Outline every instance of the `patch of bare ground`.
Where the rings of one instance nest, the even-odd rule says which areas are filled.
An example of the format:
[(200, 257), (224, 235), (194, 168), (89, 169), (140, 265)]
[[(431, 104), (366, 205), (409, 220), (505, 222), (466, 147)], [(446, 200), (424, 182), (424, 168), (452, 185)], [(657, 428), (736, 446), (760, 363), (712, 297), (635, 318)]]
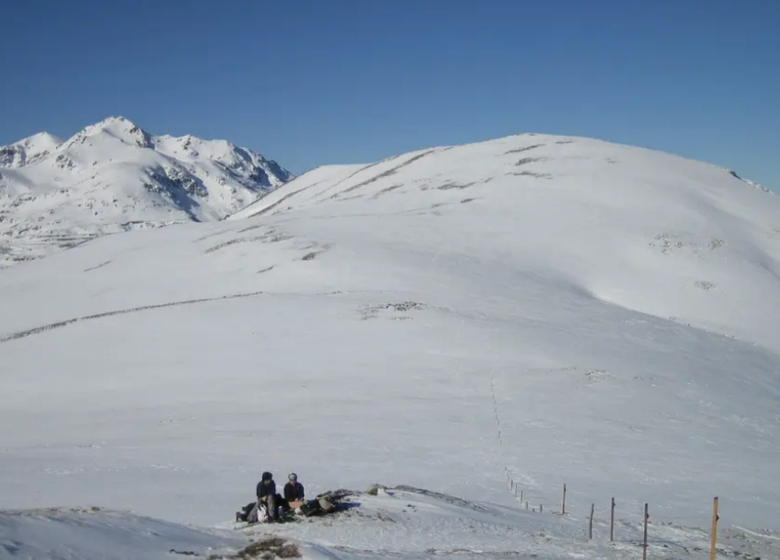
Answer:
[(401, 184), (395, 184), (380, 191), (375, 194), (371, 199), (375, 199), (384, 194), (391, 192), (400, 188), (404, 185)]
[(296, 545), (278, 537), (270, 537), (262, 540), (251, 543), (235, 554), (227, 556), (223, 555), (209, 555), (206, 560), (223, 560), (227, 559), (234, 560), (248, 560), (252, 559), (271, 560), (278, 558), (286, 559), (302, 557), (300, 551)]
[(293, 237), (270, 228), (266, 233), (260, 236), (250, 237), (241, 237), (229, 240), (204, 250), (204, 254), (209, 254), (229, 246), (241, 243), (261, 242), (266, 243), (274, 243), (284, 241), (292, 238)]
[(245, 233), (245, 232), (266, 227), (268, 227), (263, 224), (257, 224), (259, 225), (254, 225), (238, 230), (238, 233)]
[(319, 245), (315, 243), (303, 248), (309, 251), (301, 257), (301, 260), (306, 261), (310, 261), (315, 259), (319, 255), (327, 251), (331, 246), (329, 245)]
[(359, 312), (364, 320), (366, 319), (377, 318), (380, 312), (385, 311), (392, 311), (396, 313), (407, 313), (414, 310), (422, 310), (427, 308), (426, 304), (412, 301), (404, 301), (406, 302), (390, 303), (375, 305), (367, 305), (359, 307)]
[(511, 173), (511, 175), (516, 176), (526, 176), (543, 179), (551, 179), (552, 175), (548, 173), (540, 173), (528, 171), (524, 171), (522, 172)]
[(531, 150), (534, 149), (545, 146), (543, 145), (545, 144), (536, 144), (532, 145), (515, 149), (505, 152), (505, 156), (507, 154), (518, 153)]
[(467, 183), (463, 184), (452, 182), (450, 182), (445, 184), (438, 187), (437, 186), (438, 190), (466, 189), (476, 184), (476, 182)]
[(547, 161), (549, 159), (547, 158), (537, 158), (525, 157), (527, 158), (522, 158), (516, 162), (515, 166), (521, 166), (526, 165), (530, 163)]

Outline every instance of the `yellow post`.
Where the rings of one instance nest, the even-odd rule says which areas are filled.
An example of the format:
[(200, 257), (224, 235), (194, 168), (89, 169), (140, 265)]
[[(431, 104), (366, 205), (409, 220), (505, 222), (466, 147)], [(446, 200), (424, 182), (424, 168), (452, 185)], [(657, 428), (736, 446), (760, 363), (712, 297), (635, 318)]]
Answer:
[(716, 556), (717, 527), (719, 519), (718, 510), (718, 497), (714, 497), (713, 513), (712, 530), (711, 545), (710, 560), (715, 560)]

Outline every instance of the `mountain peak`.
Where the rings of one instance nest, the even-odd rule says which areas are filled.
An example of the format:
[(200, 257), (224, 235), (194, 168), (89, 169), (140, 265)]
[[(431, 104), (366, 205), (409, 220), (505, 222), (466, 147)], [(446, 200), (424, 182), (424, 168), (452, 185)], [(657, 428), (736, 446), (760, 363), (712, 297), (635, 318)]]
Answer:
[(21, 146), (28, 148), (39, 147), (49, 149), (53, 149), (60, 145), (63, 141), (62, 139), (44, 131), (39, 133), (34, 134), (28, 137), (13, 143), (12, 146)]
[(101, 121), (86, 127), (68, 140), (65, 144), (66, 148), (79, 144), (83, 144), (87, 138), (99, 136), (101, 134), (109, 136), (127, 144), (145, 148), (151, 147), (151, 135), (130, 120), (122, 116), (111, 116)]
[(125, 117), (112, 116), (85, 128), (63, 143), (52, 135), (41, 133), (0, 149), (0, 259), (0, 266), (43, 255), (82, 239), (123, 230), (169, 224), (174, 222), (219, 220), (247, 205), (289, 180), (292, 175), (275, 163), (248, 149), (236, 147), (224, 140), (208, 141), (189, 135), (178, 139), (167, 136), (153, 136)]
[(12, 168), (16, 168), (31, 164), (41, 159), (53, 151), (62, 144), (62, 139), (46, 132), (40, 132), (9, 145), (0, 147), (0, 167)]
[(109, 128), (113, 126), (118, 124), (123, 125), (136, 126), (132, 121), (123, 116), (110, 116), (86, 128), (94, 129)]

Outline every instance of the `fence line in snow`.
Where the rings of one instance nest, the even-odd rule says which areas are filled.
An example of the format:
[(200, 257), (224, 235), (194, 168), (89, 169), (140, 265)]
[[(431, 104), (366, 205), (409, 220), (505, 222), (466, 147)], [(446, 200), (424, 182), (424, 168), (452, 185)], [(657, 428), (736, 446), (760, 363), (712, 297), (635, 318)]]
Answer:
[[(544, 513), (543, 503), (539, 502), (538, 507), (528, 500), (529, 496), (524, 489), (515, 479), (504, 457), (504, 469), (506, 474), (509, 491), (525, 510), (535, 512)], [(495, 381), (491, 370), (489, 376), (493, 406), (499, 445), (503, 455), (504, 449), (504, 442), (502, 426), (495, 388)], [(642, 517), (643, 538), (641, 543), (643, 554), (643, 560), (647, 560), (648, 548), (649, 514), (649, 503), (642, 504), (632, 501), (625, 501), (624, 504), (643, 505), (644, 511)], [(716, 496), (713, 501), (713, 513), (711, 533), (711, 542), (710, 559), (715, 560), (719, 514), (719, 500)], [(615, 497), (611, 497), (609, 509), (609, 540), (614, 543), (615, 537), (615, 528), (617, 503)], [(593, 539), (593, 527), (596, 511), (596, 505), (592, 502), (588, 519), (588, 539)], [(563, 482), (562, 489), (561, 508), (558, 514), (564, 516), (568, 514), (566, 510), (567, 484)]]

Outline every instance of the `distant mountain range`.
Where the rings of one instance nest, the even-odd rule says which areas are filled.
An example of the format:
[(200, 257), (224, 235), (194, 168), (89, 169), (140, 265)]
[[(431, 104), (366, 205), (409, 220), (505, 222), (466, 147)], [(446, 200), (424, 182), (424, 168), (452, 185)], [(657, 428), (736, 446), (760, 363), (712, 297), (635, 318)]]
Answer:
[(124, 117), (112, 117), (84, 129), (66, 141), (44, 132), (0, 148), (0, 267), (36, 258), (105, 234), (161, 226), (184, 221), (210, 221), (219, 220), (251, 203), (291, 179), (293, 175), (274, 161), (223, 140), (204, 140), (194, 137), (153, 136)]

